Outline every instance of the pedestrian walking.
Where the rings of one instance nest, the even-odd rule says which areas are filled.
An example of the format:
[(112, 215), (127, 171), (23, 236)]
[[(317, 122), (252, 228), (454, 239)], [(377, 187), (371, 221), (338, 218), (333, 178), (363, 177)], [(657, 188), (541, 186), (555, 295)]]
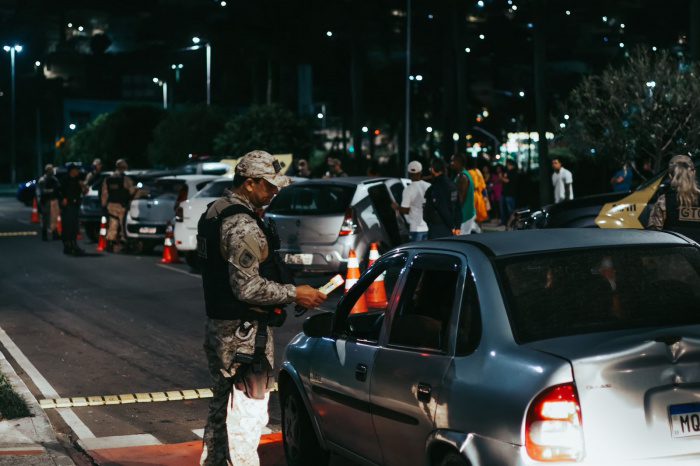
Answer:
[(41, 237), (43, 241), (48, 241), (49, 237), (58, 240), (57, 223), (60, 211), (59, 200), (61, 199), (60, 188), (60, 183), (55, 175), (53, 165), (47, 164), (45, 167), (44, 174), (38, 181), (36, 187), (36, 197), (38, 201), (38, 207), (41, 214), (41, 224), (42, 226)]
[(70, 164), (68, 168), (68, 177), (61, 188), (61, 213), (63, 229), (62, 234), (62, 238), (64, 246), (63, 254), (67, 254), (79, 256), (84, 254), (84, 250), (79, 247), (77, 243), (77, 238), (79, 231), (79, 214), (82, 197), (87, 190), (84, 184), (79, 178), (80, 172), (78, 165), (74, 164)]
[(647, 227), (654, 230), (669, 230), (683, 234), (696, 241), (700, 241), (700, 192), (695, 165), (690, 157), (686, 155), (677, 155), (670, 158), (668, 171), (669, 181), (669, 188), (665, 193), (660, 195), (651, 212)]
[(115, 171), (103, 181), (101, 191), (101, 203), (103, 208), (107, 210), (108, 218), (108, 228), (106, 238), (107, 242), (107, 251), (116, 253), (121, 251), (126, 240), (124, 232), (124, 219), (129, 203), (138, 191), (133, 181), (125, 172), (129, 168), (125, 159), (118, 159), (115, 165)]
[(514, 160), (506, 160), (506, 168), (501, 173), (500, 179), (503, 187), (502, 191), (501, 214), (501, 223), (506, 226), (517, 204), (517, 198), (519, 177), (518, 168)]
[[(268, 327), (282, 323), (270, 320), (278, 314), (275, 309), (294, 302), (306, 308), (316, 308), (327, 298), (324, 294), (306, 285), (296, 286), (292, 284), (285, 267), (276, 251), (279, 247), (279, 239), (274, 229), (265, 225), (255, 211), (269, 204), (280, 188), (289, 184), (289, 178), (280, 174), (280, 163), (267, 152), (256, 150), (243, 156), (235, 169), (232, 191), (210, 205), (198, 223), (198, 249), (202, 265), (202, 275), (207, 319), (204, 347), (212, 380), (213, 390), (204, 437), (204, 448), (199, 464), (209, 466), (259, 466), (257, 448), (262, 430), (268, 422), (267, 406), (272, 383), (265, 383), (272, 375), (273, 353), (273, 333)], [(263, 380), (256, 390), (252, 380)], [(228, 423), (226, 414), (230, 402), (232, 406)]]
[(494, 217), (501, 223), (502, 218), (503, 190), (503, 185), (502, 180), (504, 171), (503, 170), (503, 166), (499, 164), (500, 165), (495, 165), (494, 169), (491, 175), (489, 186), (490, 190), (491, 202), (493, 209)]
[(574, 196), (573, 191), (573, 176), (571, 172), (565, 168), (563, 166), (561, 159), (554, 157), (551, 162), (553, 171), (552, 178), (552, 183), (554, 191), (554, 200), (555, 204), (568, 200), (573, 200)]
[(632, 187), (633, 177), (633, 171), (627, 162), (624, 162), (619, 170), (616, 171), (610, 181), (612, 188), (613, 192), (625, 192), (630, 191)]
[(459, 198), (457, 187), (447, 176), (447, 167), (445, 162), (441, 159), (436, 158), (431, 161), (431, 172), (433, 179), (432, 183), (425, 194), (425, 203), (423, 213), (423, 217), (428, 226), (428, 238), (430, 239), (459, 234), (462, 220), (462, 215), (459, 204)]
[(461, 214), (460, 234), (471, 234), (475, 224), (476, 217), (476, 213), (474, 201), (474, 195), (475, 185), (472, 176), (466, 168), (466, 157), (462, 154), (454, 154), (451, 159), (451, 167), (455, 175), (453, 181), (457, 187), (458, 192), (459, 206)]
[(407, 220), (409, 224), (409, 236), (411, 241), (422, 241), (427, 239), (428, 235), (428, 226), (423, 217), (423, 212), (425, 200), (425, 193), (431, 185), (422, 179), (422, 172), (423, 168), (421, 163), (417, 161), (413, 161), (408, 164), (408, 175), (411, 182), (404, 190), (402, 196), (401, 205), (393, 204), (394, 209), (407, 216)]

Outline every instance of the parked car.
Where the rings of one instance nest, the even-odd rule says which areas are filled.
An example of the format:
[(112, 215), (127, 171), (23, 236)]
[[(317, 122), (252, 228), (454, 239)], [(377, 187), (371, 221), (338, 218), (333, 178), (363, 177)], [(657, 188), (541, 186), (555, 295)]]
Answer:
[(176, 209), (174, 235), (176, 248), (185, 259), (188, 265), (196, 271), (199, 267), (199, 263), (197, 253), (197, 228), (198, 222), (201, 216), (206, 210), (208, 204), (223, 196), (226, 190), (232, 187), (232, 177), (222, 177), (210, 182), (193, 196), (189, 199), (181, 203)]
[(341, 178), (301, 181), (283, 189), (273, 200), (265, 213), (266, 220), (274, 224), (281, 239), (280, 256), (294, 271), (332, 273), (344, 269), (350, 249), (354, 249), (359, 258), (365, 259), (372, 242), (379, 243), (380, 250), (385, 251), (408, 240), (408, 227), (403, 217), (395, 212), (391, 206), (393, 201), (400, 203), (403, 190), (410, 182), (406, 179), (388, 178), (345, 177)]
[[(622, 465), (651, 465), (700, 464), (700, 247), (680, 235), (653, 231), (562, 229), (472, 235), (410, 244), (385, 253), (340, 300), (336, 310), (311, 316), (287, 348), (279, 378), (284, 448), (289, 466), (326, 465), (330, 450), (364, 464), (395, 466), (513, 466), (541, 464)], [(350, 315), (356, 303), (378, 276), (383, 276), (389, 305)]]
[(184, 175), (160, 177), (144, 186), (149, 193), (146, 197), (132, 200), (126, 216), (125, 227), (126, 238), (132, 251), (145, 252), (152, 250), (156, 245), (163, 243), (167, 227), (175, 217), (176, 210), (182, 202), (190, 198), (207, 184), (218, 177), (214, 175)]
[[(663, 171), (639, 186), (636, 190), (629, 192), (608, 193), (590, 196), (586, 196), (556, 204), (548, 205), (537, 211), (522, 209), (514, 213), (509, 223), (510, 229), (555, 228), (567, 228), (578, 227), (611, 229), (627, 228), (642, 229), (646, 225), (653, 206), (659, 196), (667, 190), (667, 169)], [(700, 180), (700, 160), (696, 160), (696, 173)]]

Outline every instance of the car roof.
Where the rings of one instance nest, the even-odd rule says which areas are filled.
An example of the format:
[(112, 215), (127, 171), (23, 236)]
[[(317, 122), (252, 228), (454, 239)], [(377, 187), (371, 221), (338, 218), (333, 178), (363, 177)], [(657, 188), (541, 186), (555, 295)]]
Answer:
[[(305, 185), (326, 184), (354, 186), (364, 184), (369, 184), (379, 182), (383, 182), (392, 179), (388, 177), (378, 177), (356, 176), (350, 177), (325, 178), (317, 179), (311, 179), (300, 181), (294, 181), (295, 186)], [(400, 178), (394, 178), (398, 180)]]
[(156, 181), (164, 180), (168, 180), (169, 181), (174, 180), (193, 181), (216, 180), (220, 175), (196, 174), (190, 175), (171, 175), (160, 177)]
[(441, 240), (443, 245), (458, 246), (454, 243), (471, 244), (477, 246), (491, 256), (499, 257), (514, 255), (552, 252), (566, 250), (608, 247), (655, 245), (682, 246), (694, 244), (681, 236), (666, 232), (626, 229), (566, 228), (568, 229), (548, 229), (526, 230), (458, 236)]

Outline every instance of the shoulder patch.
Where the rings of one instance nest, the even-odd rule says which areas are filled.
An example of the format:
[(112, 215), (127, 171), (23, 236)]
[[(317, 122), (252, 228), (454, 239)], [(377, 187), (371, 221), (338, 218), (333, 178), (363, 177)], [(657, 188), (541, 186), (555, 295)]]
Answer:
[(247, 249), (244, 249), (239, 256), (238, 261), (240, 266), (244, 268), (250, 268), (253, 264), (255, 260), (255, 258), (252, 252)]

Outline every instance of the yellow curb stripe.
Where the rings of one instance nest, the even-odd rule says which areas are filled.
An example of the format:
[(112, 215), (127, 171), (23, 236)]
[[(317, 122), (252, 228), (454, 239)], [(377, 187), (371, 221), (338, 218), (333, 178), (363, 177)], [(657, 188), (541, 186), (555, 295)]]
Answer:
[(36, 231), (21, 231), (17, 232), (0, 232), (0, 237), (16, 237), (33, 236), (37, 236), (38, 232)]

